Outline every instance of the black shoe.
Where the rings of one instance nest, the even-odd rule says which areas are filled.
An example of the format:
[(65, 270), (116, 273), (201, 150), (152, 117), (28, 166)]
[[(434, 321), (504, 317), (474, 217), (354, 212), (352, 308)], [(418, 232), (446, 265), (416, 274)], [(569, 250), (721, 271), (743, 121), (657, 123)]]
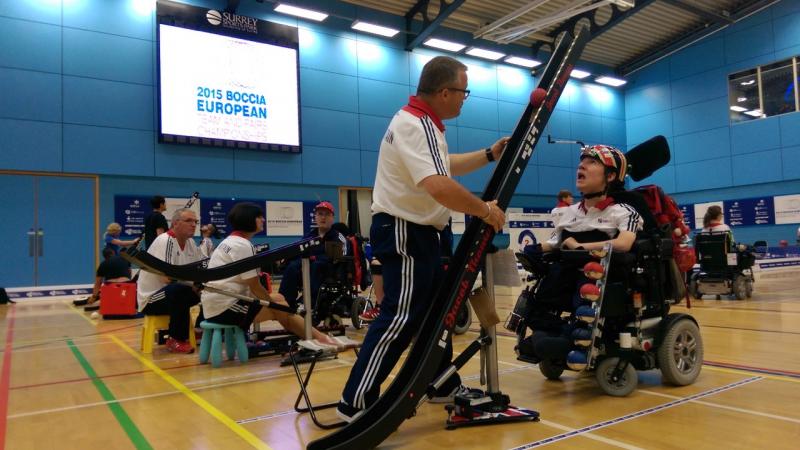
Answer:
[(84, 306), (83, 310), (88, 312), (91, 311), (96, 311), (100, 309), (100, 305), (97, 305), (94, 304), (90, 305)]
[(340, 401), (337, 406), (336, 415), (345, 422), (349, 423), (355, 420), (363, 414), (365, 411), (348, 405), (345, 403)]
[(88, 304), (88, 298), (83, 298), (81, 299), (77, 299), (72, 302), (74, 306), (83, 306)]

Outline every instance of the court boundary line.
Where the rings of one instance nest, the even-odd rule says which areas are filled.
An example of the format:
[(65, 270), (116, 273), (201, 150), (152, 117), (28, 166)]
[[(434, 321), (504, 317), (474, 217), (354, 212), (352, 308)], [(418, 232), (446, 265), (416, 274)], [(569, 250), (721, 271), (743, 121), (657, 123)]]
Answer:
[(160, 368), (153, 362), (143, 357), (120, 339), (113, 335), (106, 336), (116, 343), (124, 350), (167, 382), (213, 417), (232, 431), (238, 436), (255, 448), (263, 450), (272, 450), (271, 447), (254, 434), (240, 425), (216, 407)]
[[(800, 419), (791, 418), (791, 417), (757, 411), (755, 410), (726, 405), (698, 400), (692, 400), (691, 403), (738, 412), (784, 421), (800, 424)], [(641, 389), (636, 391), (651, 395), (667, 398), (678, 399), (682, 397), (643, 389)]]
[(695, 399), (701, 398), (709, 396), (764, 379), (760, 376), (755, 376), (742, 380), (676, 400), (610, 419), (586, 426), (554, 436), (518, 446), (511, 449), (514, 450), (525, 450), (531, 448), (545, 445), (588, 433), (627, 421), (687, 403)]
[[(144, 435), (124, 409), (118, 402), (107, 404), (115, 418), (135, 448), (153, 450), (153, 448)], [(111, 401), (116, 400), (115, 396), (104, 382), (96, 377), (96, 373), (88, 361), (75, 344), (71, 340), (67, 340), (67, 344), (76, 360), (82, 368), (89, 376), (94, 386), (105, 401)]]
[(5, 352), (3, 356), (2, 369), (0, 373), (0, 450), (4, 450), (6, 440), (8, 416), (8, 409), (10, 389), (10, 378), (11, 360), (13, 345), (13, 334), (15, 322), (15, 308), (7, 306), (7, 325), (5, 347)]

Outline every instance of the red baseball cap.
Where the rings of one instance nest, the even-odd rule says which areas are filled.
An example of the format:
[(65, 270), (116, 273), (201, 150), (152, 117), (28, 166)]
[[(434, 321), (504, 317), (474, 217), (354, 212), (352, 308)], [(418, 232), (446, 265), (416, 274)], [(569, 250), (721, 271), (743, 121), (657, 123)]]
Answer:
[(322, 201), (316, 205), (314, 209), (315, 211), (318, 209), (325, 209), (331, 212), (331, 214), (335, 214), (335, 211), (333, 206), (330, 202), (324, 201)]

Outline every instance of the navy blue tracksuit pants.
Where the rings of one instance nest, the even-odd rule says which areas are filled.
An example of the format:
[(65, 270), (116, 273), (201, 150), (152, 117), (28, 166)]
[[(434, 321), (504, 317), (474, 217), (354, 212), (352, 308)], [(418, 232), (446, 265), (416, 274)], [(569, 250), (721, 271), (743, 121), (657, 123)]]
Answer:
[[(382, 264), (385, 294), (380, 307), (380, 315), (370, 325), (361, 350), (344, 389), (342, 402), (353, 408), (365, 409), (374, 404), (379, 396), (381, 383), (385, 380), (419, 329), (432, 301), (436, 286), (443, 274), (440, 248), (439, 233), (434, 227), (415, 224), (383, 213), (373, 215), (373, 221), (370, 232), (373, 254)], [(456, 373), (441, 388), (442, 395), (448, 394), (461, 383)], [(452, 357), (452, 345), (449, 338), (439, 371), (444, 370), (449, 364)]]

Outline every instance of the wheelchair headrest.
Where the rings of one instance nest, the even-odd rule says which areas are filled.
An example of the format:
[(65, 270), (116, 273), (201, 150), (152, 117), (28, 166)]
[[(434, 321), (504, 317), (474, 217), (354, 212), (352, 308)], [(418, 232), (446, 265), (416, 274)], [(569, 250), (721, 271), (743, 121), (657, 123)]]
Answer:
[(667, 140), (664, 136), (658, 135), (636, 146), (625, 154), (628, 164), (628, 173), (634, 181), (639, 181), (650, 176), (657, 170), (666, 165), (670, 160), (670, 152)]

